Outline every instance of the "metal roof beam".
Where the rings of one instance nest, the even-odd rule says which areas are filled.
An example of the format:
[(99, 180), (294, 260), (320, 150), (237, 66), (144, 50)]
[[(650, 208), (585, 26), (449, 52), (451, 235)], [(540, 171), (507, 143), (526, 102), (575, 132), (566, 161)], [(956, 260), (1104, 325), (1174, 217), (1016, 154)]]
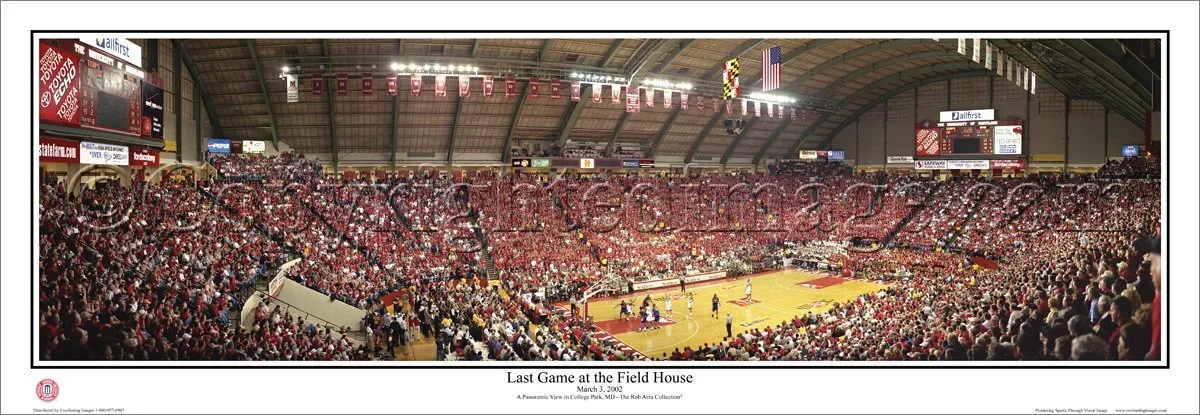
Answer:
[[(730, 55), (731, 56), (725, 60), (730, 60), (741, 56), (751, 50), (765, 39), (749, 39), (738, 46)], [(719, 79), (724, 65), (724, 61), (717, 64), (709, 73), (705, 75), (703, 79), (707, 80), (710, 79)]]
[(703, 143), (708, 135), (715, 126), (723, 117), (722, 113), (719, 112), (711, 117), (706, 126), (702, 129), (700, 134), (694, 139), (684, 159), (685, 164), (687, 163), (691, 163), (698, 149)]
[(684, 39), (678, 43), (678, 48), (661, 60), (652, 72), (659, 73), (669, 67), (680, 54), (696, 40), (694, 39)]
[[(200, 93), (200, 99), (209, 114), (209, 120), (212, 125), (214, 135), (219, 136), (224, 136), (224, 132), (220, 125), (217, 114), (216, 114), (206, 87), (195, 67), (195, 63), (192, 59), (183, 41), (178, 39), (171, 40), (177, 47), (182, 56), (184, 65), (190, 73), (195, 84)], [(200, 118), (195, 121), (200, 124)]]
[[(926, 41), (922, 39), (899, 39), (870, 44), (844, 53), (835, 58), (826, 61), (803, 74), (781, 89), (784, 90), (791, 90), (802, 85), (814, 76), (819, 74), (838, 65), (872, 52), (894, 49), (924, 42)], [(761, 80), (755, 84), (761, 83)]]
[[(1120, 94), (1127, 103), (1141, 105), (1143, 110), (1150, 110), (1151, 92), (1145, 88), (1119, 65), (1104, 57), (1082, 41), (1058, 40), (1059, 44), (1069, 50), (1073, 55), (1064, 54), (1086, 68), (1093, 79), (1102, 83), (1106, 88)], [(1118, 79), (1118, 74), (1124, 74), (1126, 79)], [(1063, 49), (1055, 48), (1059, 53), (1063, 53)], [(1095, 61), (1100, 58), (1100, 62)]]
[(277, 152), (279, 149), (278, 136), (276, 130), (276, 123), (273, 109), (273, 105), (269, 95), (266, 83), (264, 78), (262, 65), (259, 60), (256, 48), (256, 43), (254, 39), (245, 39), (245, 47), (249, 50), (250, 55), (255, 67), (255, 74), (261, 90), (263, 99), (265, 104), (270, 123), (270, 131), (272, 138), (272, 142)]
[(668, 133), (673, 122), (682, 111), (682, 107), (677, 107), (668, 118), (653, 141), (649, 150), (646, 154), (647, 156), (652, 158), (663, 140)]
[(1142, 91), (1138, 94), (1149, 99), (1155, 82), (1161, 78), (1148, 65), (1135, 55), (1127, 51), (1118, 41), (1111, 39), (1066, 39), (1070, 43), (1077, 43), (1076, 48), (1082, 52), (1087, 51), (1094, 61), (1105, 67), (1107, 62), (1122, 69), (1120, 73), (1126, 76), (1128, 82), (1136, 83)]
[(607, 156), (611, 156), (612, 151), (614, 147), (619, 134), (624, 123), (630, 113), (628, 112), (622, 112), (621, 115), (612, 131), (612, 132), (605, 148), (604, 153)]
[[(332, 149), (332, 155), (334, 168), (336, 173), (339, 162), (339, 152), (337, 134), (335, 102), (334, 96), (336, 92), (331, 88), (325, 88), (324, 92), (327, 96), (327, 103), (329, 120), (330, 136), (330, 141)], [(327, 39), (321, 39), (323, 53), (327, 59), (331, 56), (331, 50)]]
[[(511, 143), (516, 134), (516, 130), (519, 122), (520, 116), (527, 101), (529, 95), (528, 91), (524, 91), (512, 116), (511, 116), (509, 132), (506, 136), (502, 150), (502, 159), (505, 165), (511, 161)], [(528, 82), (525, 88), (529, 87)]]
[(544, 42), (537, 56), (537, 62), (541, 62), (545, 60), (547, 54), (550, 50), (553, 40), (548, 38)]
[(620, 47), (623, 43), (625, 39), (615, 39), (613, 43), (609, 48), (602, 60), (599, 66), (601, 68), (606, 68), (611, 63)]
[[(563, 147), (566, 143), (576, 122), (584, 107), (584, 100), (582, 99), (579, 101), (572, 101), (567, 111), (568, 115), (560, 129), (560, 134), (554, 146), (557, 148)], [(581, 87), (580, 96), (586, 96), (591, 89), (591, 84), (585, 84)]]
[(480, 48), (480, 45), (481, 39), (475, 39), (472, 46), (471, 51), (470, 57), (475, 58)]
[(465, 98), (467, 98), (460, 95), (456, 102), (456, 108), (454, 116), (452, 120), (452, 128), (451, 135), (449, 140), (446, 161), (448, 167), (453, 165), (454, 157), (455, 145), (459, 130), (459, 120), (462, 116)]

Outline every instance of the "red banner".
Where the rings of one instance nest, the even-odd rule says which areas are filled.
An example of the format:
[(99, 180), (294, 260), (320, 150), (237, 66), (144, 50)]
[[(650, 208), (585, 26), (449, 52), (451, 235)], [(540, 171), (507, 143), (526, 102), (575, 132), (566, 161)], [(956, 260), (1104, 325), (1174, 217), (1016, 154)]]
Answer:
[(940, 129), (936, 128), (916, 128), (916, 143), (915, 156), (936, 156), (940, 155)]
[(611, 90), (610, 92), (611, 96), (611, 100), (613, 104), (620, 104), (620, 92), (621, 88), (617, 85), (611, 85)]
[(703, 96), (699, 96), (697, 100), (697, 107), (699, 111), (703, 112), (705, 109), (705, 100)]
[(367, 96), (372, 95), (373, 91), (373, 77), (371, 73), (363, 73), (361, 83), (362, 95)]
[(680, 99), (681, 109), (687, 110), (688, 108), (688, 96), (687, 92), (681, 92), (681, 101)]
[(336, 78), (337, 96), (346, 96), (348, 93), (348, 78), (347, 74), (339, 73)]
[(313, 95), (319, 96), (323, 94), (323, 79), (320, 74), (313, 74), (311, 78)]
[(560, 89), (561, 87), (559, 79), (552, 79), (551, 84), (551, 99), (557, 99), (561, 98)]
[(578, 81), (573, 81), (571, 85), (571, 97), (572, 101), (577, 102), (580, 100), (581, 90), (581, 83)]
[(412, 74), (410, 77), (410, 96), (420, 96), (422, 87), (422, 76), (419, 74)]
[(539, 97), (540, 87), (540, 83), (538, 77), (532, 77), (529, 82), (530, 97), (535, 99)]
[[(79, 96), (80, 82), (80, 75), (78, 59), (74, 52), (63, 50), (42, 42), (40, 46), (39, 71), (39, 100), (40, 106), (39, 119), (44, 122), (74, 126), (79, 126), (80, 106)], [(76, 163), (78, 158), (76, 149)]]
[(505, 93), (507, 98), (511, 99), (515, 97), (515, 92), (516, 84), (515, 77), (510, 75), (506, 78), (505, 83)]
[(151, 149), (135, 147), (130, 147), (130, 157), (129, 166), (157, 166), (160, 164), (159, 157), (159, 151)]
[(646, 91), (646, 105), (649, 107), (654, 107), (654, 98), (655, 90), (651, 88), (647, 88)]
[(484, 76), (483, 87), (483, 92), (485, 97), (490, 97), (493, 95), (494, 85), (494, 79), (492, 75)]
[[(718, 98), (714, 96), (712, 100), (712, 104), (714, 112), (715, 113), (719, 113), (720, 111), (720, 101)], [(727, 103), (726, 107), (727, 106), (726, 112), (731, 114), (731, 108)]]
[(77, 141), (42, 137), (39, 140), (39, 160), (42, 162), (54, 162), (79, 163), (79, 144)]
[(459, 97), (470, 97), (470, 77), (465, 75), (460, 75), (458, 79), (459, 80), (458, 87)]
[(396, 96), (398, 90), (397, 79), (397, 75), (388, 75), (387, 80), (387, 89), (388, 93), (392, 96)]
[(664, 90), (663, 92), (664, 96), (663, 105), (664, 108), (670, 108), (672, 104), (672, 91), (668, 90)]
[(627, 88), (626, 95), (627, 104), (626, 111), (628, 113), (633, 113), (640, 112), (640, 96), (639, 89), (638, 89), (631, 86)]
[(435, 96), (442, 97), (446, 96), (446, 75), (435, 75)]

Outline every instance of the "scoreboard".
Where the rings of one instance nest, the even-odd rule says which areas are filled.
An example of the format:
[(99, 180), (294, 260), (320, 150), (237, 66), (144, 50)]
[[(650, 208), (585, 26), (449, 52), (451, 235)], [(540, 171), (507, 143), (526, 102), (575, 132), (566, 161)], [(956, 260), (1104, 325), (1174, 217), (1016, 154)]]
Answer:
[(974, 155), (1003, 155), (1007, 156), (1023, 154), (1022, 142), (1023, 134), (1022, 120), (992, 120), (992, 110), (976, 110), (974, 111), (951, 111), (943, 112), (942, 121), (937, 123), (924, 122), (916, 127), (915, 142), (915, 156)]
[(125, 64), (105, 54), (89, 48), (84, 51), (80, 49), (81, 89), (81, 105), (80, 124), (84, 127), (132, 135), (142, 135), (142, 114), (143, 104), (140, 79), (124, 71)]

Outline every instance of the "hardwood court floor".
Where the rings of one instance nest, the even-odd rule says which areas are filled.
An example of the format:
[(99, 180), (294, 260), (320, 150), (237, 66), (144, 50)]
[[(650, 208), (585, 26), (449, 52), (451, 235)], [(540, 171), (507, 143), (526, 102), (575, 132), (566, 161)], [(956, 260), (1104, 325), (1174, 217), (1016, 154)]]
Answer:
[[(862, 294), (876, 292), (885, 289), (887, 285), (857, 280), (844, 279), (825, 274), (788, 270), (782, 270), (749, 277), (752, 285), (753, 303), (741, 301), (745, 296), (746, 277), (724, 280), (701, 285), (689, 284), (687, 288), (694, 298), (693, 314), (689, 318), (686, 298), (677, 285), (648, 292), (590, 301), (588, 307), (589, 314), (599, 327), (627, 345), (647, 356), (658, 357), (686, 346), (696, 347), (721, 341), (726, 335), (725, 319), (727, 314), (733, 315), (733, 334), (737, 335), (751, 328), (762, 328), (777, 325), (798, 315), (828, 310), (834, 302), (846, 302)], [(659, 308), (667, 323), (656, 324), (660, 328), (642, 331), (637, 331), (641, 326), (636, 316), (627, 321), (619, 319), (619, 304), (622, 299), (640, 306), (647, 293)], [(711, 317), (712, 299), (714, 292), (720, 300), (719, 316)], [(673, 314), (665, 313), (666, 295), (672, 296)]]

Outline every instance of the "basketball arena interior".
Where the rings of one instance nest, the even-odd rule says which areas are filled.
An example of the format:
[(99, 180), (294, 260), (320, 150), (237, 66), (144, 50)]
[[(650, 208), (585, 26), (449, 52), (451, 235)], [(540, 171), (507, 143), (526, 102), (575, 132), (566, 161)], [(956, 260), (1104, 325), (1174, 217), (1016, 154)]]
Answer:
[(792, 361), (909, 361), (937, 365), (1039, 361), (1162, 364), (1165, 277), (1160, 272), (1162, 224), (1162, 42), (1156, 39), (936, 38), (547, 38), (490, 36), (485, 38), (312, 37), (214, 38), (48, 38), (37, 41), (36, 360), (40, 362), (356, 361), (522, 362), (613, 361), (637, 364)]

